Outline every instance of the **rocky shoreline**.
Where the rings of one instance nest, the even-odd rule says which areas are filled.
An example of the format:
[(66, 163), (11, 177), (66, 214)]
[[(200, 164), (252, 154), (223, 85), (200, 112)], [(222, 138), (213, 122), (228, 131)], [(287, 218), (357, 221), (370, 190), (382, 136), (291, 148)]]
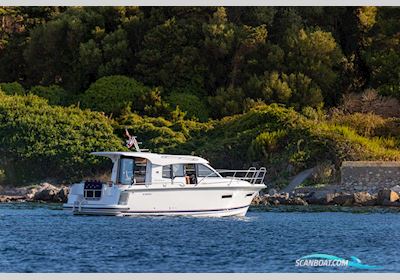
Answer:
[(328, 205), (351, 206), (383, 206), (400, 207), (400, 187), (397, 186), (390, 189), (382, 189), (375, 193), (371, 193), (366, 191), (354, 192), (337, 191), (327, 190), (315, 190), (304, 192), (295, 191), (291, 193), (280, 193), (275, 190), (270, 190), (269, 193), (260, 194), (253, 199), (252, 205), (257, 206), (268, 206), (291, 205)]
[[(271, 189), (266, 193), (261, 193), (252, 200), (252, 205), (255, 206), (304, 205), (302, 206), (313, 205), (325, 205), (354, 206), (379, 206), (400, 207), (400, 186), (396, 186), (392, 188), (382, 189), (374, 193), (363, 191), (346, 192), (339, 189), (325, 188), (298, 189), (290, 193), (284, 192), (279, 192), (275, 189)], [(62, 185), (56, 186), (49, 183), (40, 183), (42, 184), (23, 187), (4, 187), (0, 186), (0, 203), (15, 202), (37, 202), (64, 203), (67, 201), (69, 190), (67, 186)]]
[(40, 183), (42, 184), (23, 187), (4, 187), (0, 186), (0, 203), (15, 202), (42, 202), (61, 203), (65, 203), (68, 197), (69, 189), (68, 187), (63, 185), (57, 186), (47, 183)]

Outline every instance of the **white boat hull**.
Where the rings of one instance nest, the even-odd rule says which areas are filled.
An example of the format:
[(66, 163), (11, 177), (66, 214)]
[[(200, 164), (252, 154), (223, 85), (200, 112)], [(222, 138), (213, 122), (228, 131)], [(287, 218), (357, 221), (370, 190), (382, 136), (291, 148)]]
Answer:
[(146, 186), (125, 188), (103, 186), (101, 199), (97, 200), (86, 200), (83, 196), (83, 184), (78, 184), (71, 187), (73, 188), (69, 196), (68, 203), (64, 204), (64, 209), (71, 210), (74, 214), (93, 215), (138, 216), (179, 216), (214, 217), (237, 216), (245, 216), (252, 200), (265, 185), (244, 185), (224, 186), (218, 185), (203, 187), (205, 186), (165, 187), (144, 187)]

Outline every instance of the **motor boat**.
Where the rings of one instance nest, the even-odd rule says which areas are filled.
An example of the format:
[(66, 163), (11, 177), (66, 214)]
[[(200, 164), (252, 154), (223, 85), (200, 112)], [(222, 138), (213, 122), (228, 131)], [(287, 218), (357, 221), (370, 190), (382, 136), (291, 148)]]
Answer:
[(113, 163), (110, 180), (106, 182), (89, 180), (71, 185), (67, 203), (63, 204), (63, 208), (75, 214), (96, 215), (132, 216), (165, 215), (184, 215), (208, 217), (239, 216), (245, 216), (247, 212), (251, 202), (261, 189), (265, 188), (264, 179), (266, 172), (265, 168), (257, 169), (253, 167), (246, 170), (217, 170), (210, 166), (207, 160), (197, 156), (161, 154), (139, 151), (133, 152), (93, 152), (92, 155), (108, 157)]

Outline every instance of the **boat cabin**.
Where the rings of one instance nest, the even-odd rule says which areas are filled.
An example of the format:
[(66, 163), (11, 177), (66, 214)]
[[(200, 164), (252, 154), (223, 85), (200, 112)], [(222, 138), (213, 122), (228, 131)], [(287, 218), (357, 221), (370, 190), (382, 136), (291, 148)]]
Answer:
[(205, 178), (221, 178), (221, 175), (209, 165), (208, 161), (202, 158), (194, 156), (157, 154), (146, 152), (94, 152), (93, 155), (104, 156), (110, 158), (113, 162), (113, 167), (111, 177), (112, 183), (118, 185), (148, 185), (174, 183), (188, 185), (196, 185)]

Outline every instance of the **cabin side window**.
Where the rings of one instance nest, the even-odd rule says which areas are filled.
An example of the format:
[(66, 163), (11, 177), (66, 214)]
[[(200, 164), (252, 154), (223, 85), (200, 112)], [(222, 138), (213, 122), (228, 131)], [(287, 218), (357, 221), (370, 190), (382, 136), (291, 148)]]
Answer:
[(184, 165), (180, 164), (175, 164), (171, 165), (167, 165), (163, 166), (162, 171), (162, 177), (171, 179), (177, 177), (184, 177), (185, 175), (184, 169)]
[(143, 158), (135, 158), (134, 177), (134, 183), (137, 184), (145, 184), (146, 176), (147, 160)]
[(163, 166), (162, 173), (162, 177), (170, 179), (177, 177), (187, 177), (187, 182), (194, 185), (197, 181), (196, 177), (219, 177), (217, 173), (208, 167), (202, 164), (175, 164)]
[(198, 164), (197, 167), (197, 177), (219, 177), (213, 170), (206, 166), (202, 164)]
[(173, 177), (182, 177), (186, 176), (184, 174), (184, 166), (181, 164), (176, 164), (172, 165), (173, 172), (172, 173)]
[(171, 179), (172, 177), (172, 170), (171, 165), (166, 165), (162, 167), (162, 178), (167, 178)]

